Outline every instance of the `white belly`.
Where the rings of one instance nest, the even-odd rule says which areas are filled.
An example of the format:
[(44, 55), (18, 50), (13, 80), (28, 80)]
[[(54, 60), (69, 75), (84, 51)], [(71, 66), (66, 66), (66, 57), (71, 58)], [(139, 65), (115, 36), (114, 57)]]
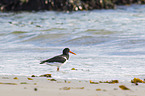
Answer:
[(46, 62), (45, 64), (52, 66), (56, 66), (59, 67), (63, 65), (67, 62), (67, 60), (63, 63), (56, 62), (50, 63)]

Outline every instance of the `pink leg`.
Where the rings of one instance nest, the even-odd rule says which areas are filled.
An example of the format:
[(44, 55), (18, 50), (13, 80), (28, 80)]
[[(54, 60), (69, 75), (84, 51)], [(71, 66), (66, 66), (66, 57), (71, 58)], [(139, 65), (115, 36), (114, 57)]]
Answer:
[(57, 67), (57, 71), (59, 71), (59, 67)]

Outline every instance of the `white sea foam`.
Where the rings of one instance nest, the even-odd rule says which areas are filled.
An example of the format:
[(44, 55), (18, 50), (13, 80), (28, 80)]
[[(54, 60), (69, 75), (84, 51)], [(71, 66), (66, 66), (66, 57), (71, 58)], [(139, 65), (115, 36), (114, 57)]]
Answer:
[[(1, 27), (0, 34), (0, 75), (26, 75), (26, 76), (46, 74), (49, 73), (55, 78), (66, 79), (105, 80), (119, 79), (120, 80), (129, 80), (135, 77), (140, 77), (138, 78), (144, 79), (145, 73), (144, 74), (145, 65), (144, 67), (145, 55), (145, 32), (144, 24), (145, 16), (145, 6), (134, 5), (129, 7), (120, 7), (115, 10), (98, 10), (78, 12), (67, 13), (55, 12), (23, 12), (15, 14), (13, 13), (0, 13), (0, 23)], [(57, 72), (55, 66), (41, 65), (39, 64), (42, 60), (61, 54), (64, 47), (68, 47), (78, 55), (70, 55), (69, 61), (65, 65), (60, 67), (60, 72)], [(76, 70), (71, 70), (72, 68), (76, 68)]]

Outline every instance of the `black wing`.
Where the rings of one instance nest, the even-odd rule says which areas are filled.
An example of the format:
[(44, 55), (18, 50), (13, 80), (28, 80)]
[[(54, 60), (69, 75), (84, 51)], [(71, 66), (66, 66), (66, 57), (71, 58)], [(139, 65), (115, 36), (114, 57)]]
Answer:
[(57, 62), (64, 63), (66, 60), (66, 58), (60, 55), (61, 56), (56, 56), (52, 58), (42, 61), (41, 62), (40, 64), (42, 64), (46, 62), (52, 62), (50, 63)]

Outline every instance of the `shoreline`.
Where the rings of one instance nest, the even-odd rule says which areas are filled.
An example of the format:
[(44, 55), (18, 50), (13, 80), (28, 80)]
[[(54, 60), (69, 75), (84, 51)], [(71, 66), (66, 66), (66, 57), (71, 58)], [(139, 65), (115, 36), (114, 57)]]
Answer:
[(94, 81), (80, 80), (63, 80), (61, 79), (57, 80), (50, 77), (51, 78), (42, 77), (38, 77), (20, 76), (12, 76), (14, 75), (4, 76), (0, 75), (0, 91), (2, 96), (12, 96), (16, 95), (25, 96), (63, 96), (78, 96), (79, 93), (79, 96), (144, 96), (145, 92), (144, 90), (145, 88), (145, 83), (137, 83), (138, 85), (134, 84), (136, 83), (126, 82), (118, 82), (119, 80), (114, 81), (114, 83), (100, 82), (99, 83)]

